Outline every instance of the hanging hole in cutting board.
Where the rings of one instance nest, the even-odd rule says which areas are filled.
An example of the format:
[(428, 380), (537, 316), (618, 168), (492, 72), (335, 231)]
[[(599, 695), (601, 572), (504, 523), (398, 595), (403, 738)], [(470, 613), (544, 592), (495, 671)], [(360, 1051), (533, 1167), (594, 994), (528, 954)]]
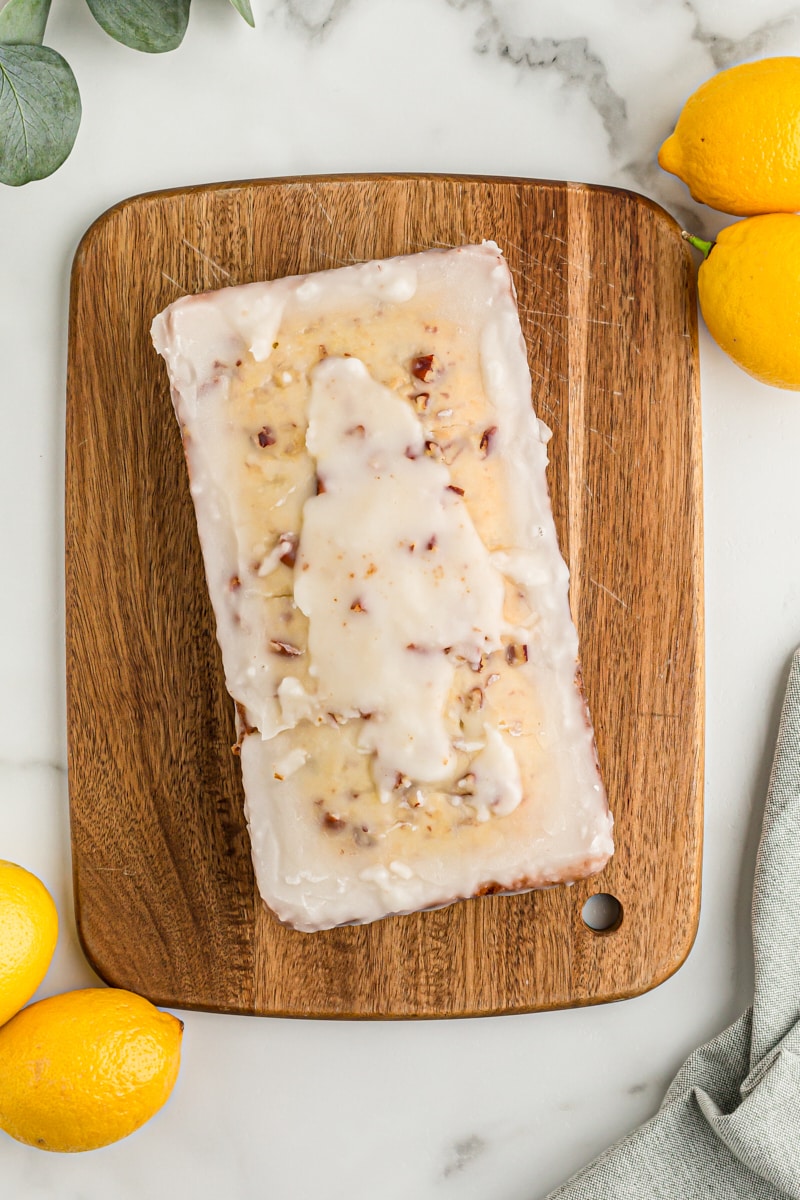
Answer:
[(598, 893), (588, 898), (584, 904), (581, 912), (582, 918), (586, 926), (595, 933), (610, 933), (618, 929), (622, 921), (623, 913), (622, 905), (616, 897), (608, 893)]

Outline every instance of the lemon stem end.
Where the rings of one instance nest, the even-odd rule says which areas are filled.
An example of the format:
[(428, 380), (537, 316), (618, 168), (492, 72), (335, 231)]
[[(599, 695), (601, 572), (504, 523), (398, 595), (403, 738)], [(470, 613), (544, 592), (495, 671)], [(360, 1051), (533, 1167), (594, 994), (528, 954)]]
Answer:
[(681, 234), (682, 238), (698, 250), (702, 252), (704, 258), (707, 258), (715, 242), (702, 239), (684, 230)]

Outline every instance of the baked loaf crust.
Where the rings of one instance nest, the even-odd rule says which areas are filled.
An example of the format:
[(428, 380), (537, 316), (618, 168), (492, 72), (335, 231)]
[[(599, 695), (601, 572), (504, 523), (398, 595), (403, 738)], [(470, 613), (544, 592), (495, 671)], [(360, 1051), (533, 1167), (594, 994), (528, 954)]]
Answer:
[(258, 887), (278, 919), (305, 932), (434, 907), (488, 892), (514, 892), (577, 879), (602, 869), (613, 850), (610, 818), (579, 674), (577, 636), (568, 607), (568, 572), (558, 548), (545, 477), (549, 433), (532, 412), (530, 378), (510, 273), (497, 246), (483, 243), (217, 291), (176, 301), (153, 321), (153, 342), (166, 361), (182, 436), (228, 689), (236, 704), (246, 808)]

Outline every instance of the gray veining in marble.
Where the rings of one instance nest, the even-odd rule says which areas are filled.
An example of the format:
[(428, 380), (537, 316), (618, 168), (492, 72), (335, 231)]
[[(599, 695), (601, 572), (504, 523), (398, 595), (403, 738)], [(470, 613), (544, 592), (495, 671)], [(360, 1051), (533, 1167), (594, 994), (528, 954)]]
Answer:
[(0, 762), (0, 772), (7, 771), (38, 771), (53, 772), (59, 775), (67, 775), (67, 765), (54, 759), (22, 758), (18, 759), (2, 758)]
[(333, 25), (336, 20), (350, 4), (352, 0), (280, 0), (277, 8), (284, 9), (290, 21), (311, 37), (317, 38), (325, 34)]
[(692, 37), (707, 50), (715, 70), (723, 70), (737, 63), (772, 53), (775, 45), (784, 39), (797, 34), (800, 23), (800, 9), (791, 9), (784, 14), (764, 21), (741, 38), (728, 37), (710, 28), (691, 0), (684, 0), (695, 21)]
[(448, 1160), (443, 1169), (442, 1176), (446, 1178), (462, 1171), (488, 1150), (488, 1142), (478, 1134), (472, 1134), (453, 1143)]
[(579, 36), (561, 38), (513, 35), (507, 31), (497, 7), (491, 0), (444, 0), (450, 7), (460, 10), (476, 8), (480, 16), (480, 23), (475, 36), (475, 50), (481, 54), (494, 53), (511, 62), (514, 66), (536, 70), (553, 68), (568, 86), (576, 86), (584, 90), (593, 106), (600, 116), (613, 152), (617, 152), (626, 117), (626, 104), (609, 83), (607, 66), (593, 50), (587, 37)]

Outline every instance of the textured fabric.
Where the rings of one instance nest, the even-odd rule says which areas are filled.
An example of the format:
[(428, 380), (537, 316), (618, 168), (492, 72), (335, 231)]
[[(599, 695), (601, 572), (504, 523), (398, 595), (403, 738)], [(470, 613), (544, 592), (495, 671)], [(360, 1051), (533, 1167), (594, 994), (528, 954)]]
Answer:
[(550, 1196), (549, 1200), (730, 1200), (800, 1200), (800, 893), (797, 885), (800, 856), (800, 649), (794, 656), (783, 709), (757, 861), (753, 906), (753, 932), (755, 959), (755, 993), (753, 1006), (732, 1026), (692, 1054), (671, 1085), (661, 1107), (653, 1119), (619, 1142)]

